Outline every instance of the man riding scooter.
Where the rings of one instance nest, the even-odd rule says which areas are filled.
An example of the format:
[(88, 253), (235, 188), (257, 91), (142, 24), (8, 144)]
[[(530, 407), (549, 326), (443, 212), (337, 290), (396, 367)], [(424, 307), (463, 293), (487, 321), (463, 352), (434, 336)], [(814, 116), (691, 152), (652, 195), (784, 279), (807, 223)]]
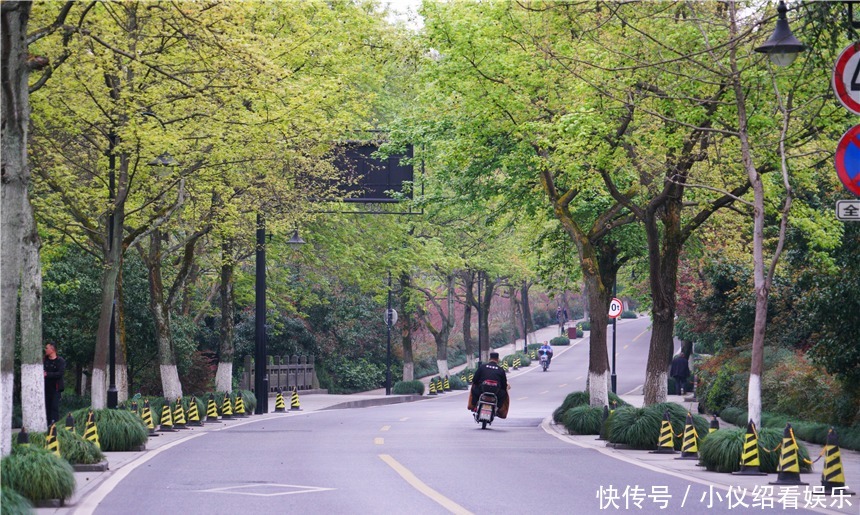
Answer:
[(553, 355), (553, 351), (551, 346), (547, 341), (538, 350), (538, 356), (546, 355), (547, 359), (547, 368), (551, 362), (551, 360)]
[(482, 393), (482, 387), (485, 381), (491, 384), (495, 384), (494, 392), (497, 396), (498, 400), (498, 409), (497, 416), (502, 419), (506, 418), (509, 407), (509, 401), (507, 380), (505, 371), (499, 365), (499, 355), (496, 351), (489, 354), (489, 362), (481, 365), (474, 375), (473, 379), (467, 408), (472, 412), (477, 408), (479, 395)]

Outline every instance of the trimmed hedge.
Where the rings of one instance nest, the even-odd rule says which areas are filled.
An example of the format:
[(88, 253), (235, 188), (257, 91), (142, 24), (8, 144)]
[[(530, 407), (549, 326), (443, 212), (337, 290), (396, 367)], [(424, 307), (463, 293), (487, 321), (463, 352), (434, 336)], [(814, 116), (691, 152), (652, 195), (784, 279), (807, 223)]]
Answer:
[(620, 318), (625, 319), (634, 319), (638, 318), (638, 314), (634, 311), (628, 310), (626, 310), (621, 313)]
[(566, 346), (570, 345), (570, 341), (568, 337), (566, 336), (558, 336), (553, 338), (550, 342), (551, 347), (552, 346)]

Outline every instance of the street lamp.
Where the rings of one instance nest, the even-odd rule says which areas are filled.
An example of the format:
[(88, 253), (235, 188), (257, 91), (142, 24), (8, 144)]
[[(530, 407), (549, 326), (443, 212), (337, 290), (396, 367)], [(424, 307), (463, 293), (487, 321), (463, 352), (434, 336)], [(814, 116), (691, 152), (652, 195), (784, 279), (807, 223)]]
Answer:
[(778, 16), (775, 30), (765, 43), (755, 49), (756, 52), (768, 54), (771, 61), (774, 65), (781, 67), (789, 66), (806, 47), (795, 37), (790, 29), (786, 15), (788, 10), (784, 1), (780, 0), (777, 8)]
[[(254, 383), (256, 401), (255, 414), (263, 414), (268, 412), (268, 378), (266, 373), (267, 355), (267, 346), (265, 326), (266, 322), (266, 257), (265, 253), (266, 239), (265, 219), (262, 214), (258, 212), (256, 220), (256, 263), (255, 286), (255, 379)], [(294, 249), (306, 243), (295, 229), (291, 238), (287, 243)]]

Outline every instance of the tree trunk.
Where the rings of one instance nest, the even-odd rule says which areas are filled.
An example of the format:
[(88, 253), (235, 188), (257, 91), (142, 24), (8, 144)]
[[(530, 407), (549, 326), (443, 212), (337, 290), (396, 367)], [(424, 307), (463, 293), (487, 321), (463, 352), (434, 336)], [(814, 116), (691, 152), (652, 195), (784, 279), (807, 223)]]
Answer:
[(162, 256), (161, 249), (162, 231), (154, 230), (150, 237), (149, 253), (145, 260), (149, 273), (150, 295), (150, 310), (154, 320), (158, 349), (163, 395), (166, 399), (175, 399), (182, 396), (182, 390), (177, 370), (175, 353), (170, 326), (170, 313), (165, 301), (163, 283), (161, 263)]
[(28, 190), (29, 176), (27, 149), (30, 110), (28, 85), (29, 69), (27, 65), (28, 49), (26, 38), (31, 6), (30, 1), (16, 2), (6, 1), (0, 4), (2, 29), (0, 33), (0, 51), (2, 55), (2, 101), (2, 134), (0, 138), (0, 159), (2, 163), (2, 175), (0, 199), (2, 210), (0, 257), (0, 321), (0, 336), (0, 387), (2, 400), (0, 406), (0, 457), (11, 453), (15, 342), (17, 323), (17, 308), (22, 260), (22, 254)]
[(399, 306), (400, 312), (401, 336), (403, 356), (402, 355), (403, 365), (403, 381), (410, 381), (414, 380), (414, 365), (413, 342), (412, 336), (413, 332), (413, 314), (409, 307), (409, 302), (408, 293), (411, 286), (411, 274), (404, 272), (399, 276), (400, 287)]
[(471, 271), (465, 271), (461, 273), (464, 284), (465, 298), (462, 328), (467, 368), (475, 368), (475, 345), (472, 336), (472, 306), (475, 301), (474, 296), (474, 285), (473, 276)]
[(235, 307), (234, 298), (234, 271), (235, 263), (231, 256), (232, 242), (223, 242), (222, 247), (222, 258), (220, 280), (220, 302), (221, 318), (219, 336), (219, 360), (215, 380), (215, 389), (219, 392), (232, 392), (232, 372), (234, 353), (234, 343), (233, 345)]
[(116, 340), (117, 344), (115, 358), (115, 380), (117, 391), (117, 399), (120, 404), (129, 398), (129, 378), (127, 362), (127, 334), (125, 328), (125, 306), (123, 284), (123, 275), (121, 272), (117, 280), (117, 286), (116, 327), (117, 331)]
[(24, 245), (22, 253), (20, 313), (21, 323), (21, 394), (23, 426), (38, 431), (47, 430), (44, 390), (42, 327), (41, 311), (42, 307), (42, 281), (39, 255), (40, 241), (35, 224), (32, 206), (27, 198), (24, 203), (25, 210)]
[(525, 329), (525, 338), (528, 339), (528, 335), (535, 332), (535, 328), (530, 306), (529, 295), (529, 290), (531, 285), (528, 281), (524, 281), (521, 288), (522, 311), (522, 315), (524, 319)]
[(478, 300), (480, 306), (479, 313), (479, 320), (478, 322), (481, 346), (480, 353), (480, 360), (486, 363), (489, 359), (489, 354), (491, 347), (489, 337), (489, 312), (495, 289), (499, 280), (490, 281), (485, 271), (478, 271), (479, 278), (483, 277), (482, 283), (484, 287), (481, 296)]
[(512, 285), (508, 285), (508, 296), (509, 300), (508, 311), (509, 323), (513, 331), (513, 338), (514, 342), (521, 337), (525, 338), (525, 334), (521, 335), (521, 330), (523, 330), (523, 320), (521, 316), (521, 310), (519, 301), (517, 297), (517, 288)]

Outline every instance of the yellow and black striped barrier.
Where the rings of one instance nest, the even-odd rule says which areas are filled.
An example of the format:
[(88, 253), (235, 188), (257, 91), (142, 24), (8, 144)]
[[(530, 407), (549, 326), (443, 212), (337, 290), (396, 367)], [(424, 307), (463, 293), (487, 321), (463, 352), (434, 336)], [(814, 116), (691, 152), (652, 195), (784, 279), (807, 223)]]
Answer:
[(774, 485), (807, 485), (807, 483), (800, 481), (799, 449), (795, 439), (791, 425), (787, 422), (781, 446), (780, 460), (777, 469), (777, 480), (768, 484)]
[(821, 483), (824, 488), (825, 494), (832, 495), (834, 488), (841, 489), (839, 495), (854, 495), (854, 493), (845, 489), (845, 479), (844, 472), (841, 461), (840, 451), (838, 443), (838, 436), (834, 429), (830, 428), (827, 435), (825, 445), (822, 451), (825, 458), (824, 466), (821, 478)]
[(520, 368), (521, 364), (521, 358), (517, 357), (516, 357), (514, 358), (513, 359), (513, 368), (514, 370), (518, 370)]
[(177, 430), (173, 426), (172, 412), (169, 405), (169, 401), (165, 400), (165, 403), (162, 409), (159, 432), (173, 432)]
[(468, 382), (471, 383), (473, 382), (474, 378), (474, 374), (473, 372), (469, 374), (469, 377)]
[(56, 456), (61, 457), (59, 441), (58, 440), (56, 431), (56, 424), (52, 424), (48, 430), (46, 437), (46, 446), (49, 451), (53, 452)]
[(232, 402), (229, 393), (225, 393), (224, 399), (222, 403), (221, 412), (221, 416), (222, 420), (228, 420), (233, 419)]
[(202, 422), (200, 417), (198, 403), (196, 397), (192, 395), (190, 399), (187, 417), (187, 424), (190, 426), (203, 426), (203, 422)]
[(218, 422), (218, 412), (217, 405), (214, 399), (214, 394), (211, 394), (208, 400), (207, 405), (206, 422)]
[(84, 434), (84, 438), (88, 441), (92, 442), (96, 447), (100, 449), (100, 444), (98, 434), (97, 426), (94, 420), (94, 412), (90, 410), (87, 417)]
[(688, 412), (686, 418), (682, 444), (681, 456), (675, 459), (683, 460), (698, 459), (698, 449), (697, 444), (698, 436), (693, 421), (691, 413)]
[(441, 394), (445, 394), (444, 384), (441, 377), (437, 377), (436, 387), (437, 393)]
[(248, 416), (245, 411), (244, 405), (244, 401), (241, 392), (237, 392), (235, 400), (234, 409), (234, 416), (241, 418), (245, 418)]
[(449, 379), (449, 378), (446, 374), (444, 381), (444, 391), (450, 391), (451, 389)]
[(145, 400), (143, 409), (141, 415), (141, 417), (149, 432), (149, 436), (156, 436), (157, 434), (153, 421), (149, 400)]
[(299, 397), (297, 389), (295, 386), (291, 396), (291, 406), (290, 411), (299, 411), (301, 410), (300, 406)]
[(732, 473), (735, 475), (767, 475), (760, 470), (760, 464), (757, 433), (755, 429), (755, 425), (751, 419), (747, 426), (743, 448), (741, 457), (740, 470)]
[(432, 378), (429, 382), (428, 389), (428, 395), (433, 395), (433, 396), (437, 395), (436, 391), (435, 382)]
[(275, 405), (275, 412), (286, 412), (285, 402), (281, 388), (279, 388), (276, 394)]
[(174, 429), (187, 429), (186, 422), (185, 413), (181, 397), (179, 397), (176, 402), (173, 413)]
[(658, 448), (654, 451), (650, 451), (651, 453), (668, 454), (675, 454), (674, 443), (673, 439), (674, 435), (671, 423), (671, 419), (668, 411), (665, 411), (663, 419), (661, 423), (660, 433), (658, 441)]

